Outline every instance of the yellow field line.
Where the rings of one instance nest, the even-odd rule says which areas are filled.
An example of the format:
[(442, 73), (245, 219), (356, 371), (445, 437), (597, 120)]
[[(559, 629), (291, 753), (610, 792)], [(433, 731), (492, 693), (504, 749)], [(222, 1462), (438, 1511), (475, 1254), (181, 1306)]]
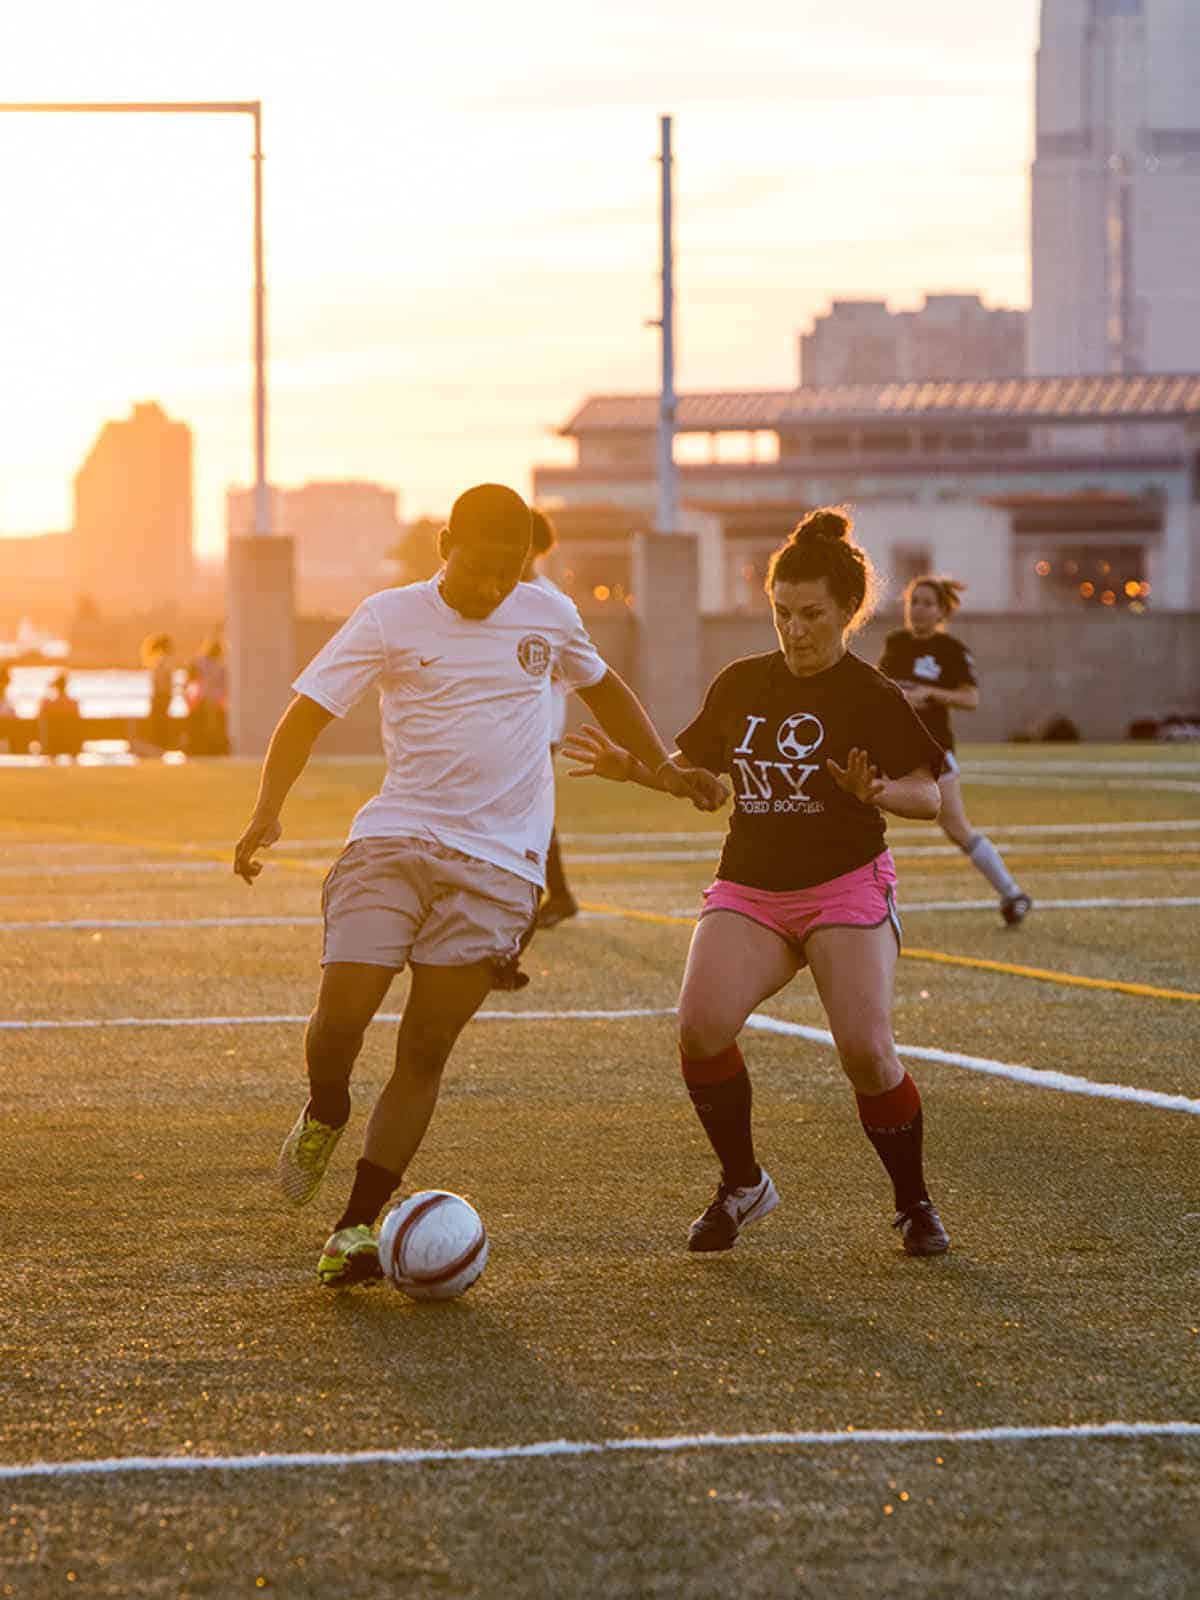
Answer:
[(1106, 990), (1148, 997), (1200, 1003), (1200, 993), (1189, 992), (1124, 981), (1100, 979), (979, 958), (955, 956), (940, 952), (911, 948), (905, 948), (902, 953), (906, 958), (995, 971), (1061, 985)]
[[(993, 971), (1060, 985), (1105, 990), (1140, 996), (1200, 1003), (1200, 994), (1117, 980), (1100, 979), (980, 958), (974, 958), (921, 949), (905, 948), (901, 954), (905, 958)], [(659, 925), (692, 926), (696, 919), (677, 915), (652, 912), (595, 902), (580, 902), (581, 909)]]

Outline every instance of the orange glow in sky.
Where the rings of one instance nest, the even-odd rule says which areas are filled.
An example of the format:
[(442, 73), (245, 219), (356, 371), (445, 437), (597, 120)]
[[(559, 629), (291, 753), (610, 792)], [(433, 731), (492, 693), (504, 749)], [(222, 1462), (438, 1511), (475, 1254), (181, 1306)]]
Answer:
[[(953, 0), (744, 1), (617, 0), (571, 7), (541, 1), (339, 8), (309, 2), (48, 0), (6, 18), (0, 50), (0, 100), (259, 100), (263, 101), (271, 480), (286, 485), (319, 478), (366, 477), (399, 489), (403, 515), (440, 514), (465, 483), (493, 477), (527, 491), (533, 462), (570, 458), (549, 432), (590, 392), (654, 389), (658, 343), (644, 320), (657, 314), (657, 116), (675, 116), (679, 387), (761, 387), (795, 382), (795, 337), (835, 297), (874, 296), (913, 306), (927, 290), (981, 291), (989, 304), (1027, 304), (1027, 187), (1037, 0), (985, 7)], [(251, 126), (249, 118), (0, 116), (0, 286), (5, 380), (0, 389), (0, 533), (53, 531), (71, 523), (71, 479), (103, 422), (150, 398), (194, 429), (197, 539), (202, 554), (220, 548), (226, 487), (251, 481)]]

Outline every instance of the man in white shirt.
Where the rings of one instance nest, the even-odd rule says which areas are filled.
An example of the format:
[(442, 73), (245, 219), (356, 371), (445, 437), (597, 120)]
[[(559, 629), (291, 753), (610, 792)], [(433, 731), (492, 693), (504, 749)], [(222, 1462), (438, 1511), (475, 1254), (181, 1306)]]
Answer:
[(350, 1114), (349, 1079), (366, 1031), (397, 972), (408, 964), (413, 978), (397, 1038), (395, 1069), (371, 1112), (351, 1194), (318, 1263), (318, 1280), (334, 1288), (380, 1277), (373, 1225), (420, 1144), (437, 1101), (442, 1071), (460, 1032), (517, 954), (536, 913), (553, 819), (554, 788), (549, 746), (553, 672), (581, 695), (607, 734), (661, 776), (665, 789), (710, 811), (724, 803), (725, 789), (710, 773), (674, 763), (635, 695), (598, 655), (570, 599), (519, 581), (530, 547), (530, 511), (512, 489), (485, 483), (459, 496), (438, 542), (444, 566), (435, 579), (371, 595), (296, 679), (295, 696), (275, 730), (263, 766), (256, 809), (235, 850), (234, 870), (250, 884), (262, 869), (255, 854), (281, 837), (280, 811), (322, 728), (377, 686), (387, 771), (380, 793), (360, 810), (324, 889), (325, 934), (320, 992), (304, 1038), (310, 1097), (279, 1154), (279, 1181), (288, 1200), (300, 1206), (313, 1197)]

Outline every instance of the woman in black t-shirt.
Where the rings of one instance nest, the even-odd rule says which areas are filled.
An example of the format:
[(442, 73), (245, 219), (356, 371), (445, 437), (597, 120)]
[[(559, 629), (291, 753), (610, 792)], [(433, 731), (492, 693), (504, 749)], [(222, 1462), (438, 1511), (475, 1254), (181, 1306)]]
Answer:
[[(779, 1194), (756, 1158), (751, 1130), (751, 1087), (737, 1039), (748, 1015), (809, 965), (865, 1130), (892, 1180), (903, 1247), (912, 1255), (939, 1254), (950, 1243), (923, 1182), (921, 1096), (897, 1057), (891, 1027), (893, 980), (900, 945), (892, 859), (885, 845), (883, 812), (925, 820), (937, 816), (942, 753), (896, 686), (845, 648), (848, 635), (865, 619), (873, 576), (867, 555), (850, 539), (851, 521), (837, 510), (811, 512), (771, 559), (766, 580), (780, 650), (734, 662), (713, 680), (700, 713), (676, 741), (685, 762), (730, 777), (734, 809), (716, 880), (709, 889), (688, 957), (679, 1005), (680, 1051), (684, 1082), (723, 1170), (714, 1199), (690, 1229), (688, 1247), (697, 1252), (729, 1249), (743, 1227), (775, 1209)], [(564, 740), (563, 751), (578, 763), (573, 772), (660, 787), (659, 778), (591, 727)]]
[(960, 640), (944, 631), (946, 622), (959, 606), (963, 585), (952, 579), (924, 575), (911, 581), (904, 592), (906, 628), (888, 634), (878, 665), (881, 672), (895, 681), (937, 742), (949, 753), (940, 781), (941, 795), (940, 826), (1000, 895), (1001, 915), (1008, 926), (1017, 926), (1031, 910), (1032, 900), (1011, 876), (992, 840), (973, 829), (965, 813), (950, 721), (950, 709), (976, 710), (978, 693), (971, 654)]

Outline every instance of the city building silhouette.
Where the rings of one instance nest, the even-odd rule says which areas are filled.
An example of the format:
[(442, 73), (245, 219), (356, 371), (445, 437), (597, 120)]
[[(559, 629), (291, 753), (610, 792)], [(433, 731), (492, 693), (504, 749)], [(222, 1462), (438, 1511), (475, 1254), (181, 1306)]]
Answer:
[(1043, 0), (1037, 68), (1036, 153), (1032, 177), (1032, 300), (1029, 371), (1035, 375), (1200, 371), (1200, 7), (1195, 0)]
[(193, 468), (191, 428), (169, 418), (156, 402), (136, 404), (127, 420), (106, 422), (74, 479), (73, 555), (71, 578), (76, 598), (89, 601), (103, 614), (155, 617), (181, 609), (190, 598), (194, 579), (193, 534)]

